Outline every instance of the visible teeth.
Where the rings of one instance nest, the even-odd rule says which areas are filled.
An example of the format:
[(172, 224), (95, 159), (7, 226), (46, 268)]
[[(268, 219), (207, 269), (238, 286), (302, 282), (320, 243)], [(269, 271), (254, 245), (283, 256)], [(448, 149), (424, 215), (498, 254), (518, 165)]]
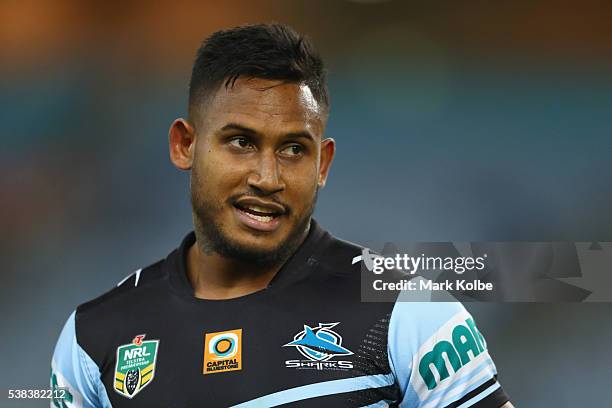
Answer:
[(247, 207), (254, 211), (262, 213), (271, 214), (274, 212), (268, 209), (257, 206), (251, 205)]
[(248, 216), (252, 218), (261, 222), (270, 222), (272, 221), (274, 217), (270, 216), (261, 216), (249, 213), (246, 213)]

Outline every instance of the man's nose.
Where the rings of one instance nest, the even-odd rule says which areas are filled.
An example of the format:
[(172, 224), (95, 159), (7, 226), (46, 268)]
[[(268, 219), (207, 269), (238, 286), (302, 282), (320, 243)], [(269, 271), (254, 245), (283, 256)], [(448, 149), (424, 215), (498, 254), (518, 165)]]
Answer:
[(262, 194), (269, 195), (282, 191), (285, 187), (281, 177), (279, 165), (274, 152), (260, 154), (256, 167), (249, 175), (247, 181), (248, 185)]

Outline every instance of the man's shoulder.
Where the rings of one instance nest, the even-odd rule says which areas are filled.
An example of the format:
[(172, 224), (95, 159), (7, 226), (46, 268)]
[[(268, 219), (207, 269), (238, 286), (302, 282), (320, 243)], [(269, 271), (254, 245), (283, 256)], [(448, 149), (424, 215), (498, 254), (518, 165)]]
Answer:
[(162, 284), (166, 277), (166, 273), (163, 267), (165, 259), (161, 260), (132, 272), (116, 284), (116, 286), (99, 296), (78, 306), (77, 309), (77, 317), (87, 314), (99, 312), (105, 313), (114, 308), (119, 307), (129, 298), (132, 303), (135, 299), (148, 297), (151, 291), (161, 284)]
[(358, 244), (339, 238), (327, 233), (324, 239), (324, 244), (320, 248), (312, 257), (322, 266), (332, 269), (337, 272), (350, 273), (357, 273), (360, 269), (360, 262), (354, 262), (355, 257), (358, 257), (366, 248)]

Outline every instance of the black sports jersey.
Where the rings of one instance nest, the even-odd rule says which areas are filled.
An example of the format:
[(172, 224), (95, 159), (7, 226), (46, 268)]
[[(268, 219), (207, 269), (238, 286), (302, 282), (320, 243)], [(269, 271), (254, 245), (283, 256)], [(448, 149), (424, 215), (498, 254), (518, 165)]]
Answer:
[(361, 247), (334, 238), (313, 221), (307, 239), (276, 275), (267, 288), (242, 297), (224, 300), (203, 300), (195, 297), (186, 274), (186, 255), (196, 236), (191, 232), (167, 258), (132, 274), (111, 291), (78, 307), (68, 320), (59, 338), (52, 361), (51, 383), (54, 388), (66, 387), (65, 399), (51, 401), (54, 407), (269, 407), (281, 405), (315, 407), (359, 406), (380, 407), (499, 407), (508, 400), (496, 379), (496, 369), (487, 351), (486, 343), (471, 317), (460, 303), (366, 303), (360, 301), (360, 266), (350, 262), (363, 251)]

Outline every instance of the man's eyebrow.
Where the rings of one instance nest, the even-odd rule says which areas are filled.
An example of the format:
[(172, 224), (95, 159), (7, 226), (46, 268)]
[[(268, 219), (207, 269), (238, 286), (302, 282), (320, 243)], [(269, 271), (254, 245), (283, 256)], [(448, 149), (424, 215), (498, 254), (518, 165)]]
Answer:
[(258, 132), (251, 128), (235, 123), (228, 123), (220, 129), (221, 131), (234, 130), (246, 133), (252, 135), (256, 135), (259, 133)]
[[(235, 123), (228, 123), (219, 130), (223, 131), (227, 131), (229, 130), (238, 131), (246, 134), (255, 136), (260, 134), (259, 132), (253, 129), (246, 126)], [(314, 142), (314, 137), (310, 132), (306, 131), (299, 131), (295, 132), (289, 132), (282, 136), (285, 138), (294, 138), (292, 139), (303, 138), (308, 139)]]
[(297, 132), (291, 132), (284, 135), (284, 137), (289, 138), (297, 139), (298, 138), (303, 138), (311, 140), (309, 141), (314, 141), (314, 138), (310, 132), (306, 131), (301, 131)]

